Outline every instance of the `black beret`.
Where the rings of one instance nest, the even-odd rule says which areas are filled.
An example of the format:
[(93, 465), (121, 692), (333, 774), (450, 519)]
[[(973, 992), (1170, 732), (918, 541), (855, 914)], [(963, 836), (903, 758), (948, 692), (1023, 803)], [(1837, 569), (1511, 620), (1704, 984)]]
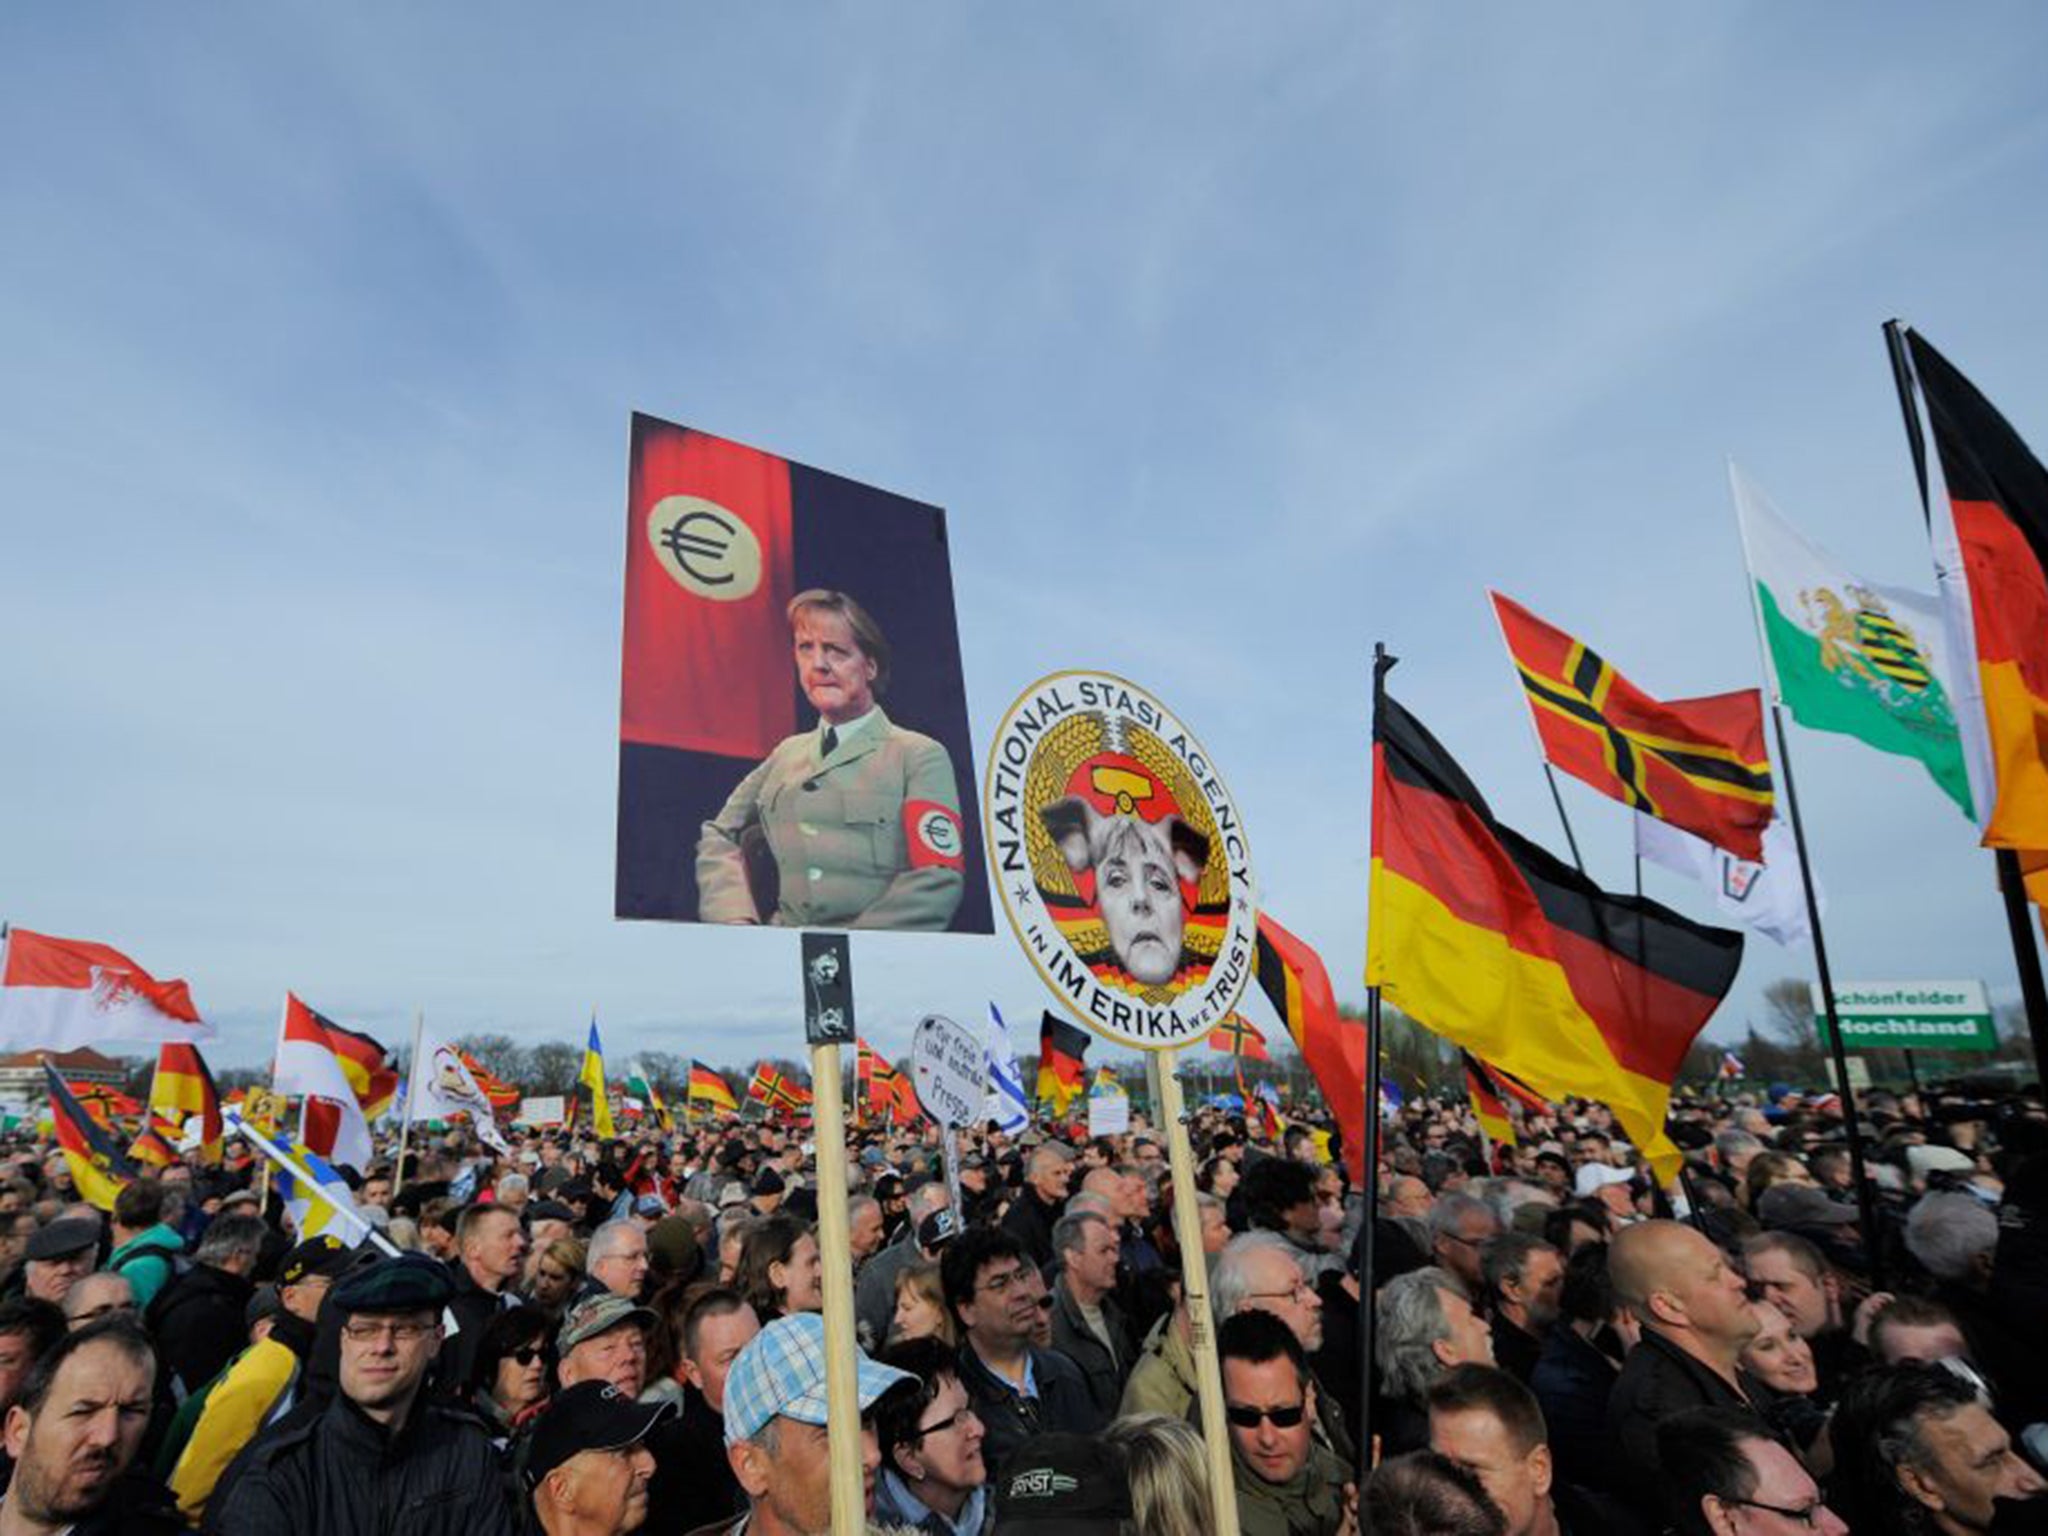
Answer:
[(367, 1312), (378, 1313), (443, 1309), (455, 1293), (448, 1268), (426, 1255), (408, 1253), (374, 1262), (344, 1277), (328, 1295), (328, 1304), (344, 1316)]

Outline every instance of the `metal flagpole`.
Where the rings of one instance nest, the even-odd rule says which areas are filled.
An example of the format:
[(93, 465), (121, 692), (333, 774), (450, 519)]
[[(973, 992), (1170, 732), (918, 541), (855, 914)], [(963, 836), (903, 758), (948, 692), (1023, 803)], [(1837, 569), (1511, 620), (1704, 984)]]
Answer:
[(284, 1169), (308, 1193), (329, 1206), (337, 1216), (352, 1224), (359, 1234), (358, 1241), (367, 1239), (389, 1257), (397, 1257), (401, 1250), (357, 1212), (335, 1201), (316, 1180), (287, 1153), (255, 1128), (232, 1106), (226, 1106), (223, 1113), (224, 1127), (227, 1132), (240, 1135), (258, 1149), (266, 1159), (266, 1170), (273, 1164)]
[(1821, 988), (1830, 1056), (1838, 1094), (1842, 1103), (1849, 1155), (1857, 1194), (1859, 1218), (1874, 1283), (1877, 1289), (1883, 1289), (1883, 1265), (1872, 1185), (1867, 1175), (1863, 1143), (1852, 1086), (1850, 1082), (1814, 882), (1811, 869), (1781, 706), (1774, 701), (1771, 709), (1778, 750), (1778, 762), (1784, 778), (1787, 807), (1803, 884), (1818, 979)]
[[(2048, 984), (2045, 980), (2018, 856), (2010, 849), (1994, 850), (1998, 882), (2006, 914), (2037, 1073), (2048, 1072)], [(1885, 323), (1883, 328), (1924, 515), (1932, 534), (1932, 506), (1926, 449), (1902, 323), (1895, 319)]]
[[(1381, 1117), (1381, 1062), (1382, 1004), (1380, 988), (1375, 985), (1367, 991), (1363, 1168), (1363, 1204), (1360, 1243), (1360, 1365), (1362, 1384), (1357, 1442), (1361, 1485), (1373, 1465), (1373, 1414), (1376, 1379), (1376, 1230), (1379, 1206)], [(1385, 697), (1385, 676), (1398, 661), (1381, 642), (1375, 644), (1373, 661), (1373, 731), (1376, 738)], [(1369, 925), (1376, 915), (1368, 912)]]

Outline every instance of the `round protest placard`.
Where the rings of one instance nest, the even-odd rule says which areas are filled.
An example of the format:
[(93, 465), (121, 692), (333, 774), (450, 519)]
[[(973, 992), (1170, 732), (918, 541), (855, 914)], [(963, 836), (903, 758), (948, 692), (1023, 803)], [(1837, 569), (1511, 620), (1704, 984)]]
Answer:
[(911, 1053), (914, 1088), (921, 1107), (941, 1126), (952, 1130), (968, 1125), (980, 1117), (987, 1090), (984, 1047), (980, 1038), (943, 1016), (928, 1016), (920, 1022), (913, 1036)]
[(1143, 1050), (1169, 1049), (1201, 1040), (1232, 1012), (1251, 974), (1256, 928), (1249, 846), (1236, 806), (1205, 750), (1173, 713), (1141, 687), (1105, 672), (1057, 672), (1032, 685), (1009, 708), (992, 742), (983, 802), (987, 839), (1002, 904), (1026, 955), (1069, 1010), (1097, 1034)]

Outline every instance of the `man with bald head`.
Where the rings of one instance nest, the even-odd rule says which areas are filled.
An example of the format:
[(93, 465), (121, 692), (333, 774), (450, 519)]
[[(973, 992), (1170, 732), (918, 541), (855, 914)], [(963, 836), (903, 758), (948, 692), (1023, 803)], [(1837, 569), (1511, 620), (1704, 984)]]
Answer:
[(1607, 1421), (1610, 1437), (1618, 1449), (1617, 1487), (1647, 1520), (1658, 1521), (1665, 1512), (1656, 1425), (1675, 1414), (1694, 1408), (1721, 1408), (1754, 1415), (1760, 1436), (1770, 1435), (1757, 1408), (1767, 1394), (1736, 1362), (1759, 1328), (1743, 1279), (1722, 1251), (1695, 1229), (1670, 1220), (1652, 1220), (1622, 1229), (1609, 1245), (1609, 1271), (1616, 1297), (1641, 1324), (1641, 1342), (1630, 1352), (1609, 1399)]
[(1052, 1228), (1061, 1215), (1068, 1195), (1072, 1170), (1070, 1150), (1057, 1143), (1048, 1141), (1035, 1148), (1026, 1162), (1024, 1187), (1005, 1214), (1002, 1226), (1021, 1243), (1032, 1262), (1041, 1269), (1052, 1260)]

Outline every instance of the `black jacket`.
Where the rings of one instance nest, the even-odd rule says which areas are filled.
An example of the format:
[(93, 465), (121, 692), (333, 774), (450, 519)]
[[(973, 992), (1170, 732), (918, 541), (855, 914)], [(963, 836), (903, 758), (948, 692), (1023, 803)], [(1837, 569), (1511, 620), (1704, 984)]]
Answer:
[[(667, 1458), (656, 1473), (657, 1486), (666, 1474), (687, 1496), (691, 1526), (716, 1518), (736, 1516), (747, 1508), (747, 1499), (732, 1471), (725, 1450), (722, 1415), (711, 1409), (699, 1390), (687, 1388), (681, 1418), (663, 1427), (672, 1431), (664, 1448)], [(652, 1501), (646, 1531), (658, 1531)], [(684, 1529), (680, 1521), (669, 1528)]]
[(95, 1511), (79, 1518), (68, 1530), (67, 1536), (181, 1536), (186, 1528), (173, 1499), (163, 1485), (153, 1477), (133, 1468), (113, 1484), (108, 1496)]
[(1715, 1371), (1647, 1327), (1638, 1345), (1629, 1353), (1608, 1402), (1607, 1428), (1616, 1456), (1610, 1457), (1614, 1476), (1606, 1486), (1629, 1502), (1643, 1520), (1660, 1522), (1667, 1516), (1664, 1478), (1657, 1449), (1657, 1426), (1666, 1418), (1689, 1408), (1718, 1407), (1744, 1411), (1756, 1419), (1760, 1437), (1778, 1438), (1757, 1409), (1766, 1394), (1760, 1383), (1739, 1371), (1740, 1392)]
[(1109, 1416), (1097, 1410), (1079, 1368), (1060, 1353), (1032, 1348), (1029, 1352), (1037, 1398), (1026, 1398), (982, 1362), (969, 1343), (960, 1349), (960, 1379), (985, 1430), (983, 1456), (993, 1479), (1011, 1455), (1028, 1438), (1051, 1431), (1093, 1435), (1107, 1423)]
[(1071, 1361), (1081, 1372), (1090, 1397), (1105, 1423), (1116, 1416), (1121, 1401), (1123, 1386), (1136, 1359), (1136, 1350), (1120, 1308), (1112, 1297), (1105, 1296), (1100, 1304), (1104, 1322), (1115, 1344), (1114, 1353), (1088, 1325), (1064, 1279), (1053, 1287), (1052, 1341), (1054, 1349)]
[(1495, 1364), (1524, 1384), (1529, 1384), (1542, 1350), (1542, 1340), (1497, 1312), (1490, 1323)]
[(179, 1398), (197, 1391), (213, 1379), (249, 1342), (246, 1308), (254, 1291), (254, 1281), (208, 1264), (200, 1264), (170, 1283), (149, 1307), (148, 1326), (158, 1345), (161, 1373), (165, 1381), (175, 1383)]
[(282, 1423), (258, 1438), (215, 1528), (236, 1536), (514, 1536), (512, 1505), (486, 1428), (471, 1413), (422, 1392), (405, 1421), (394, 1433), (373, 1421), (345, 1397), (337, 1395), (320, 1414)]
[(1559, 1481), (1590, 1486), (1612, 1486), (1613, 1450), (1607, 1436), (1607, 1409), (1620, 1366), (1562, 1319), (1546, 1340), (1529, 1382), (1542, 1409)]
[(1002, 1227), (1023, 1245), (1032, 1262), (1042, 1269), (1050, 1263), (1053, 1255), (1051, 1233), (1062, 1211), (1042, 1199), (1028, 1183), (1021, 1190), (1004, 1215)]
[(458, 1330), (443, 1343), (438, 1362), (439, 1378), (443, 1391), (453, 1397), (466, 1393), (479, 1344), (486, 1328), (497, 1313), (519, 1300), (511, 1291), (491, 1292), (478, 1285), (464, 1265), (458, 1260), (450, 1266), (456, 1292), (447, 1306), (458, 1324)]

